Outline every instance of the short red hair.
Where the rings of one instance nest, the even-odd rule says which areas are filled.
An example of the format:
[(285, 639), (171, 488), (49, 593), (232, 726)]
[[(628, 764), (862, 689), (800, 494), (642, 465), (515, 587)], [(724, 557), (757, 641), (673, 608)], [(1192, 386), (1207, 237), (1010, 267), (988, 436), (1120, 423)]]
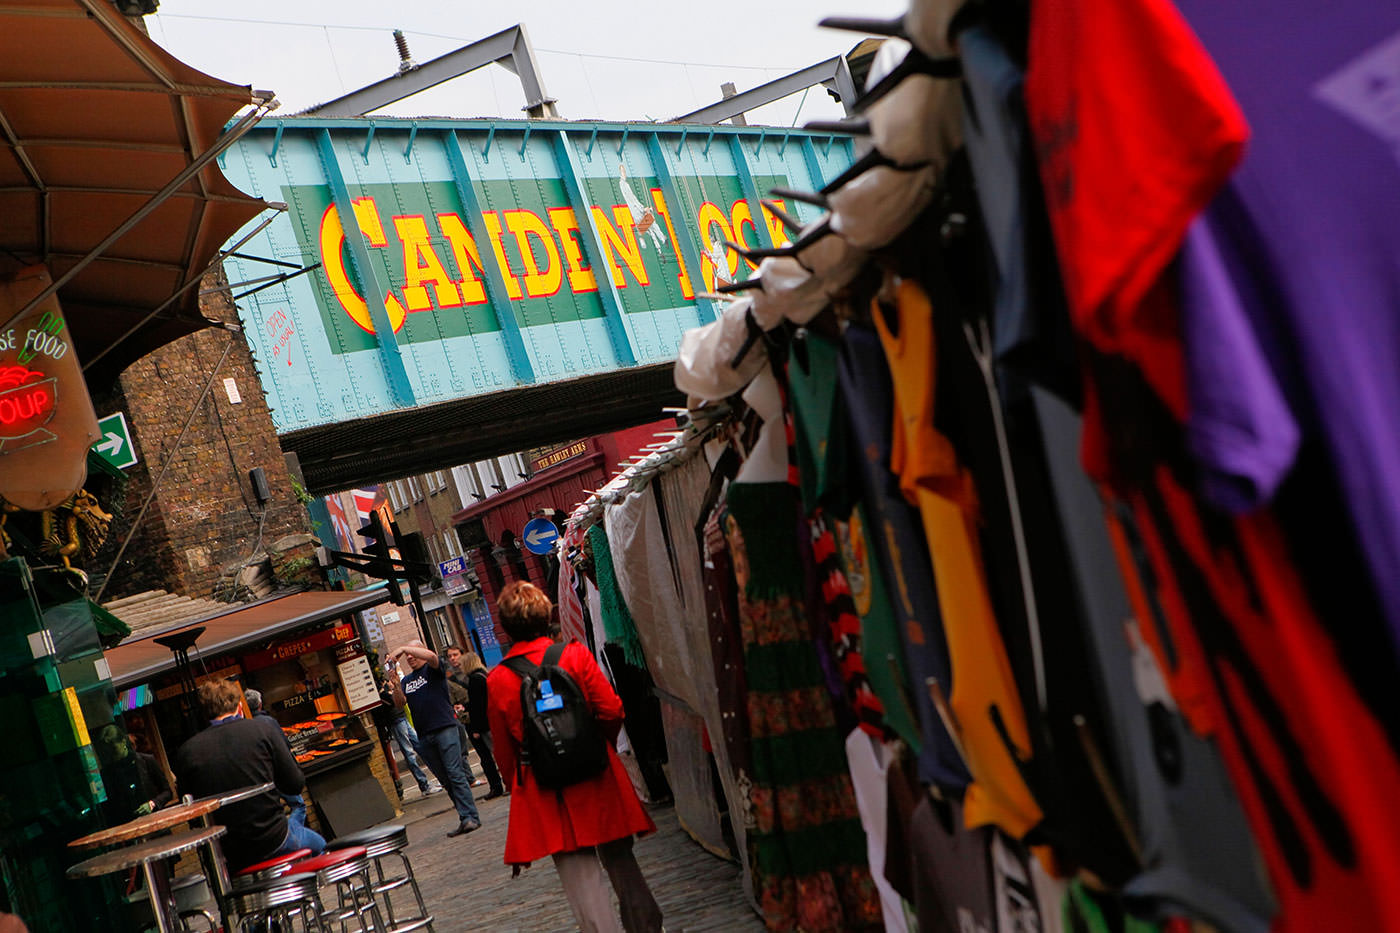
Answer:
[(548, 596), (538, 587), (526, 581), (515, 581), (506, 585), (498, 595), (497, 606), (500, 624), (512, 641), (524, 641), (548, 635), (553, 605)]

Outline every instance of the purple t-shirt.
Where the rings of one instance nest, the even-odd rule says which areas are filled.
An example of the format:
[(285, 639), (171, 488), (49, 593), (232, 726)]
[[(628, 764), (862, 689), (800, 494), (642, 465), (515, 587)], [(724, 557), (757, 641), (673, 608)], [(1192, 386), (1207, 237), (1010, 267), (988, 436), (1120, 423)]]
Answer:
[(1400, 5), (1374, 0), (1178, 0), (1178, 5), (1220, 68), (1251, 124), (1252, 135), (1241, 167), (1192, 232), (1182, 258), (1182, 309), (1191, 399), (1191, 444), (1210, 476), (1207, 493), (1221, 506), (1240, 512), (1265, 503), (1287, 472), (1299, 444), (1320, 443), (1328, 454), (1393, 635), (1400, 639), (1400, 270)]

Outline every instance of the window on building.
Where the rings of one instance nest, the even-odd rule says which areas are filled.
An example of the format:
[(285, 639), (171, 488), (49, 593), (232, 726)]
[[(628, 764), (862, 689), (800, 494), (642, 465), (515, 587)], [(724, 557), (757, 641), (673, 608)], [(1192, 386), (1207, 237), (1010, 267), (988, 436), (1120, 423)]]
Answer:
[(447, 485), (447, 480), (445, 471), (439, 470), (433, 472), (432, 477), (433, 493), (441, 492)]
[(455, 528), (448, 528), (442, 532), (442, 540), (446, 555), (445, 560), (460, 555), (462, 552), (459, 539)]
[(468, 495), (475, 499), (485, 498), (485, 494), (479, 469), (476, 463), (464, 465), (463, 471), (466, 482)]
[(412, 501), (420, 501), (423, 497), (423, 492), (417, 476), (411, 476), (407, 478), (408, 487), (411, 494)]
[(403, 506), (398, 487), (397, 481), (390, 481), (386, 486), (390, 502), (392, 507), (395, 512), (401, 511)]
[(444, 559), (441, 555), (439, 543), (436, 536), (426, 536), (427, 547), (429, 555), (433, 563), (439, 563)]

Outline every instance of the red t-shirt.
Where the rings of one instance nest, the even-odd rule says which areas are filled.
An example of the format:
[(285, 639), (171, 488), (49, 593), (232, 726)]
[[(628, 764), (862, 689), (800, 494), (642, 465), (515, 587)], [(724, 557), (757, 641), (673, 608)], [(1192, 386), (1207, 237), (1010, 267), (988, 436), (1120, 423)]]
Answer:
[[(1187, 408), (1174, 299), (1158, 287), (1163, 272), (1180, 246), (1190, 221), (1204, 208), (1239, 161), (1248, 132), (1242, 112), (1208, 54), (1169, 0), (1059, 0), (1032, 4), (1025, 101), (1073, 323), (1077, 333), (1101, 352), (1119, 355), (1134, 363), (1175, 416), (1184, 420)], [(1086, 399), (1086, 464), (1094, 471), (1099, 448), (1096, 405)]]

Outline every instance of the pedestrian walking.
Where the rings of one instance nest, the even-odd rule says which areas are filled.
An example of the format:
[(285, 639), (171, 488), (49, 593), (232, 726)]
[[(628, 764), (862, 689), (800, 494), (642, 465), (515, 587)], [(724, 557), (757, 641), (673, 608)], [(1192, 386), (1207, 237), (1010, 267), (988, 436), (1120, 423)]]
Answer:
[[(557, 645), (548, 637), (552, 606), (546, 594), (532, 583), (516, 581), (502, 589), (497, 606), (500, 624), (515, 643), (505, 658), (488, 676), (488, 714), (496, 760), (512, 793), (504, 861), (516, 868), (551, 855), (578, 925), (582, 931), (652, 933), (661, 930), (662, 914), (633, 853), (633, 836), (655, 831), (655, 825), (641, 804), (613, 745), (624, 721), (621, 701), (586, 648), (579, 644)], [(554, 746), (568, 754), (552, 756), (550, 743), (532, 740), (543, 719), (563, 715), (583, 742), (565, 741)], [(613, 910), (604, 871), (620, 901), (621, 920)]]
[(487, 706), (487, 668), (475, 651), (465, 651), (455, 644), (449, 645), (446, 652), (449, 664), (455, 670), (449, 677), (466, 688), (468, 695), (466, 730), (472, 746), (476, 751), (484, 775), (489, 783), (490, 791), (483, 799), (489, 800), (504, 796), (506, 792), (493, 753)]
[[(389, 684), (397, 679), (394, 662), (389, 662), (384, 669), (384, 675), (380, 693), (382, 703), (385, 710), (384, 727), (398, 746), (410, 771), (423, 795), (427, 796), (442, 791), (441, 785), (427, 776), (420, 762), (421, 752), (417, 733), (407, 718), (405, 708), (395, 705), (394, 696)], [(386, 755), (391, 754), (386, 744)]]
[[(391, 675), (389, 682), (396, 708), (408, 707), (418, 728), (419, 747), (428, 766), (448, 793), (460, 818), (459, 825), (449, 836), (463, 835), (481, 827), (480, 817), (471, 792), (470, 781), (463, 767), (457, 720), (454, 713), (441, 660), (436, 653), (416, 641), (392, 651), (389, 660), (405, 659), (411, 673), (401, 678)], [(398, 675), (396, 666), (390, 674)]]

